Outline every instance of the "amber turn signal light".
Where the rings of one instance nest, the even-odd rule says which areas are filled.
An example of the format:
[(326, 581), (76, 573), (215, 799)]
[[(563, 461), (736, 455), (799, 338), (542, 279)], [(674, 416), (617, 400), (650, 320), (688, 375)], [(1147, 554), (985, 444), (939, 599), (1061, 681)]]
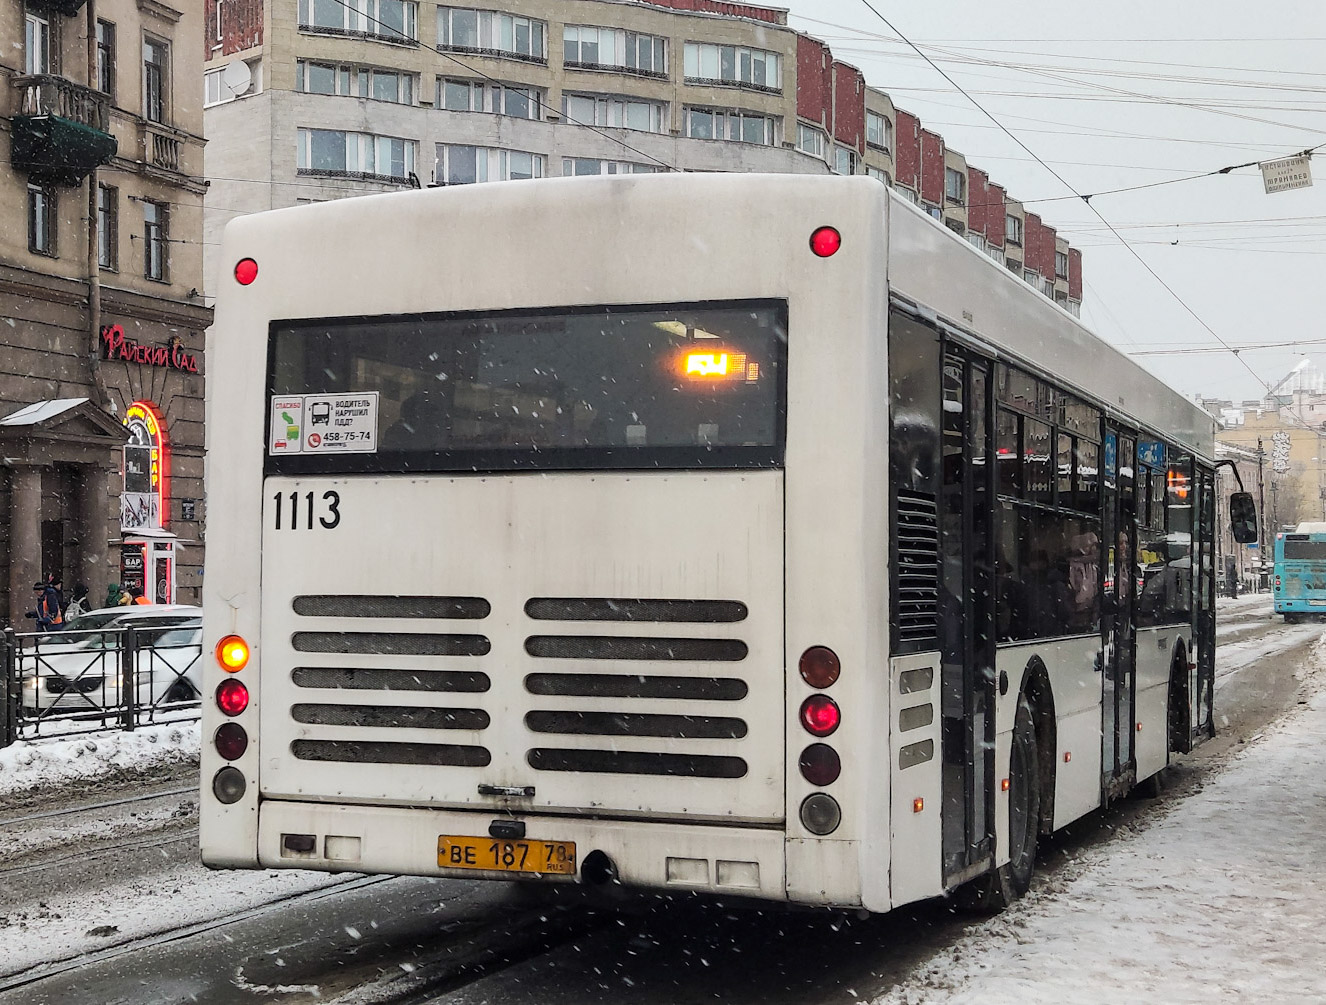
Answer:
[(250, 651), (247, 642), (241, 637), (237, 635), (228, 635), (219, 641), (216, 648), (216, 657), (219, 664), (228, 672), (236, 672), (243, 669), (249, 661)]

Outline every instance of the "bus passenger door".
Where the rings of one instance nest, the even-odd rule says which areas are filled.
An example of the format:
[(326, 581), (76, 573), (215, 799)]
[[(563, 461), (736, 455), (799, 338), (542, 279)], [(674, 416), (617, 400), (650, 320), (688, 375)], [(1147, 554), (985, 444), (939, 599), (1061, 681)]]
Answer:
[(942, 660), (943, 801), (942, 806), (943, 859), (946, 885), (955, 885), (983, 867), (993, 848), (995, 649), (993, 541), (993, 473), (990, 456), (990, 372), (987, 362), (961, 354), (950, 347), (943, 364), (941, 551), (940, 625)]
[(1103, 644), (1102, 665), (1102, 786), (1108, 798), (1124, 794), (1130, 782), (1123, 776), (1134, 765), (1135, 609), (1137, 584), (1136, 543), (1135, 437), (1107, 426), (1104, 454), (1104, 489), (1102, 530), (1109, 548), (1104, 565), (1105, 586), (1102, 619)]

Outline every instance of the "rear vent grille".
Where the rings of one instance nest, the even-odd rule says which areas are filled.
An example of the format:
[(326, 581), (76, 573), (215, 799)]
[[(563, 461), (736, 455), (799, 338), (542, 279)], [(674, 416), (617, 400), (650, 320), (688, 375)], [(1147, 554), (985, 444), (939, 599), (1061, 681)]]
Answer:
[(745, 681), (733, 678), (707, 678), (619, 675), (538, 673), (528, 675), (524, 682), (529, 694), (552, 696), (731, 701), (743, 700), (749, 692)]
[(491, 763), (491, 755), (486, 748), (469, 745), (330, 740), (294, 740), (291, 745), (292, 754), (299, 760), (330, 762), (475, 767), (484, 767)]
[(298, 652), (371, 655), (437, 656), (441, 655), (464, 656), (480, 656), (489, 653), (491, 646), (488, 638), (480, 635), (368, 632), (295, 632), (292, 638), (292, 647)]
[(938, 647), (939, 538), (936, 502), (932, 496), (900, 490), (897, 495), (895, 552), (897, 585), (892, 598), (893, 652), (918, 652)]
[(537, 770), (554, 771), (715, 778), (741, 778), (747, 774), (747, 764), (742, 758), (726, 756), (599, 750), (536, 748), (529, 751), (526, 761)]
[(692, 623), (733, 623), (745, 620), (748, 613), (745, 603), (733, 601), (547, 598), (533, 598), (525, 603), (525, 612), (530, 618), (538, 620)]
[(526, 715), (526, 724), (533, 732), (575, 735), (665, 737), (681, 739), (738, 739), (747, 736), (747, 725), (741, 719), (724, 717), (647, 714), (614, 712), (534, 711)]
[(299, 703), (292, 706), (292, 716), (296, 722), (320, 725), (383, 728), (450, 729), (485, 730), (491, 721), (488, 713), (480, 709), (426, 708), (409, 706), (341, 705), (310, 703)]
[(482, 693), (490, 690), (491, 682), (487, 674), (479, 672), (412, 670), (387, 670), (356, 668), (332, 668), (298, 667), (292, 671), (292, 681), (297, 687), (308, 688), (433, 692)]
[(393, 596), (342, 595), (306, 595), (293, 598), (292, 607), (297, 615), (312, 617), (430, 619), (484, 619), (491, 613), (491, 606), (486, 599), (468, 597)]
[(747, 656), (748, 648), (741, 640), (596, 636), (531, 636), (525, 640), (525, 649), (531, 656), (567, 659), (671, 661), (741, 661)]

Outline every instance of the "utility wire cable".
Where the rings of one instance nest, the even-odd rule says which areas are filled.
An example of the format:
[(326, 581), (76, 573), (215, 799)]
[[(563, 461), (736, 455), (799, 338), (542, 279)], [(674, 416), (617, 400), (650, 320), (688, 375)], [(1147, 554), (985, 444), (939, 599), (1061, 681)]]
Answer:
[(1052, 167), (1044, 161), (941, 68), (901, 32), (868, 0), (862, 0), (863, 4), (905, 42), (923, 56), (933, 69), (969, 100), (1023, 150), (1038, 161), (1045, 169), (1089, 208), (1142, 266), (1174, 299), (1195, 321), (1229, 351), (1255, 379), (1269, 390), (1271, 385), (1260, 377), (1240, 354), (1239, 350), (1233, 347), (1203, 319), (1196, 312), (1139, 254), (1092, 203), (1091, 196), (1084, 196), (1080, 193)]

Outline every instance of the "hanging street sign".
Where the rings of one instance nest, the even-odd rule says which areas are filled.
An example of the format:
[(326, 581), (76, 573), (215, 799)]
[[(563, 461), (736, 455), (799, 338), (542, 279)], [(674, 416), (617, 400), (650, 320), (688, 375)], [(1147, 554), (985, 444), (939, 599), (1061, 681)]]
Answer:
[(1313, 183), (1310, 170), (1310, 157), (1304, 154), (1259, 163), (1263, 176), (1265, 193), (1270, 194), (1302, 188), (1311, 187)]

